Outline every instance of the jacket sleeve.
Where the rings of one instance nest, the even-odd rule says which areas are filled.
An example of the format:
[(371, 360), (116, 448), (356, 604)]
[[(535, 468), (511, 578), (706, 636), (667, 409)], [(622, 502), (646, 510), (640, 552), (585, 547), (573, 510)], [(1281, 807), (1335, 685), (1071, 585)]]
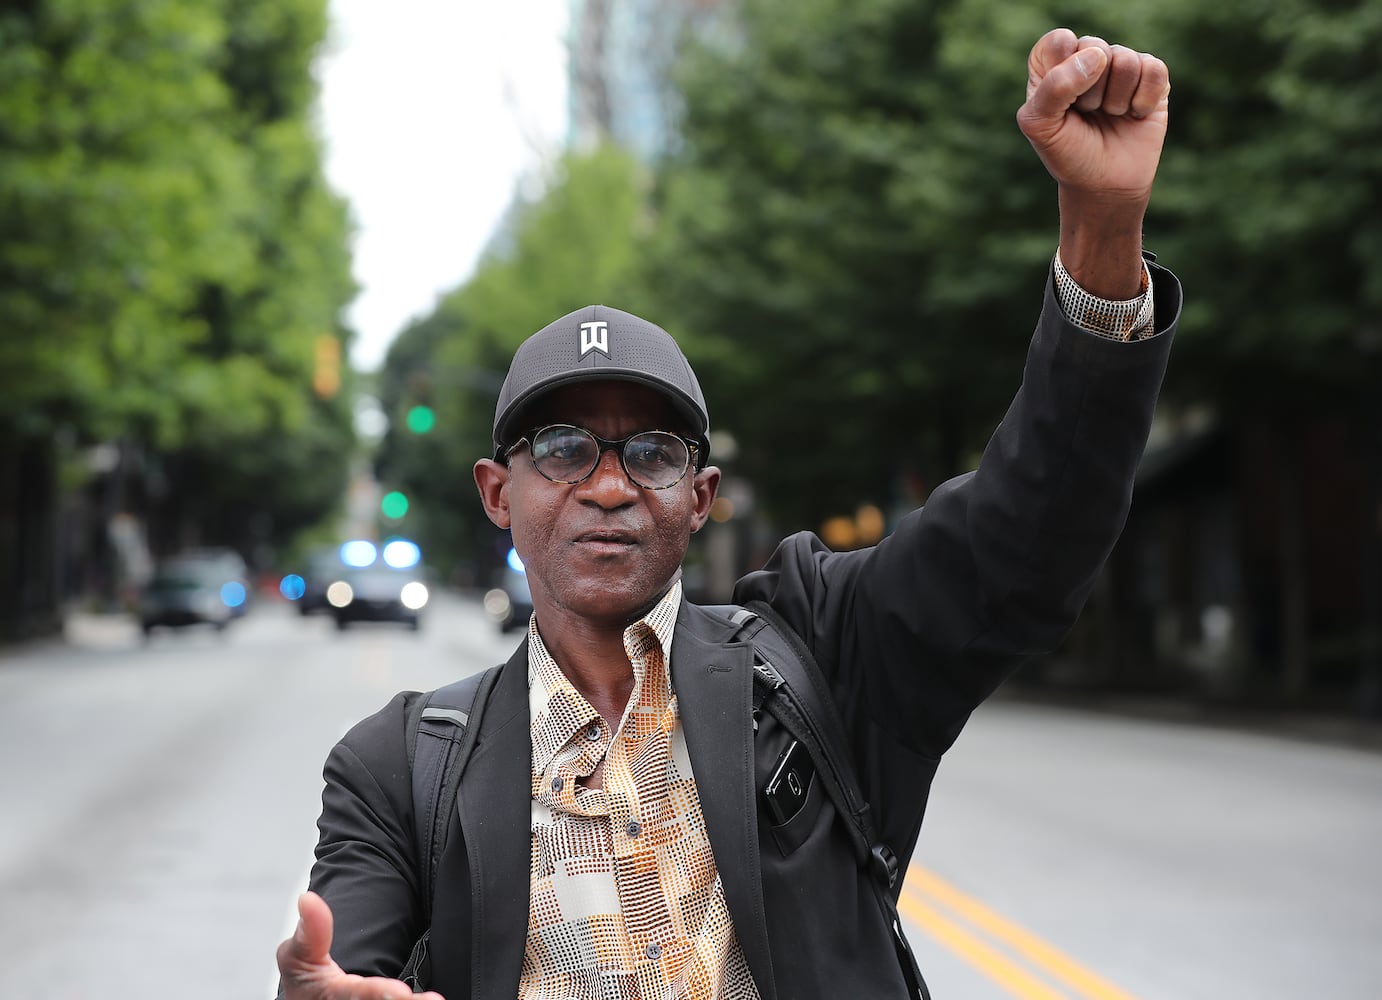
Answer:
[(1073, 326), (1059, 309), (1050, 281), (1019, 389), (975, 471), (944, 483), (874, 548), (833, 554), (811, 533), (785, 539), (763, 569), (740, 580), (734, 600), (768, 600), (810, 644), (834, 688), (846, 719), (869, 722), (928, 759), (937, 759), (953, 742), (972, 710), (1028, 656), (1054, 649), (1071, 629), (1124, 524), (1180, 307), (1180, 285), (1169, 271), (1155, 267), (1157, 335), (1131, 344), (1106, 340)]
[(331, 751), (325, 765), (319, 840), (309, 886), (326, 900), (335, 917), (331, 955), (347, 973), (398, 977), (423, 929), (418, 881), (415, 875), (412, 792), (404, 733), (408, 702), (417, 695), (410, 692), (397, 695), (383, 710), (357, 724)]

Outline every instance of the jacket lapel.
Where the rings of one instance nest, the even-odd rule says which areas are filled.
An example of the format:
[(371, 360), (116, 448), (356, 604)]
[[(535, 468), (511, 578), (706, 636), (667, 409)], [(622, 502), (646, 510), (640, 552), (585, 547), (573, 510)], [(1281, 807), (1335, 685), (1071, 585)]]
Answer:
[(727, 641), (734, 631), (733, 626), (684, 601), (679, 616), (671, 659), (672, 679), (702, 810), (737, 937), (763, 1000), (776, 1000), (762, 892), (754, 778), (752, 714), (752, 647), (749, 643)]
[(530, 779), (531, 741), (528, 711), (526, 640), (504, 666), (480, 721), (480, 729), (459, 790), (458, 805), (469, 860), (472, 895), (471, 909), (473, 998), (512, 996), (520, 974), (530, 902)]

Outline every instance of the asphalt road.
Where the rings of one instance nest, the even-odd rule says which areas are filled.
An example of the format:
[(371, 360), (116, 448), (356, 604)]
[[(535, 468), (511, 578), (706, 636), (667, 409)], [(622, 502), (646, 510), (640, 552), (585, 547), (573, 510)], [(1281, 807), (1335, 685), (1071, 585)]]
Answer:
[[(80, 622), (71, 641), (0, 652), (0, 998), (239, 1000), (269, 995), (274, 954), (310, 862), (323, 756), (345, 728), (403, 688), (428, 688), (504, 659), (516, 637), (500, 637), (468, 601), (443, 596), (418, 635), (384, 625), (337, 634), (323, 618), (300, 619), (278, 606), (261, 606), (225, 634), (160, 634), (146, 647), (127, 623)], [(1109, 717), (998, 701), (981, 710), (941, 769), (901, 908), (937, 1000), (1255, 1000), (1267, 996), (1376, 1000), (1382, 989), (1382, 755), (1271, 736)]]

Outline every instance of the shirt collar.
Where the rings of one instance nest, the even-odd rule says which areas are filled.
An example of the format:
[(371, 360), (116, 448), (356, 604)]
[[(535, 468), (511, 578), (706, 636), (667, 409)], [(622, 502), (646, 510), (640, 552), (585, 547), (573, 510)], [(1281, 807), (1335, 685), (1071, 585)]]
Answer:
[[(543, 642), (534, 617), (529, 622), (528, 681), (533, 770), (544, 773), (558, 751), (579, 731), (600, 717), (561, 670)], [(667, 685), (670, 691), (671, 648), (683, 588), (679, 579), (646, 615), (626, 628), (623, 635), (624, 648), (635, 673), (635, 682), (625, 714), (637, 704), (643, 687), (643, 674), (652, 642), (660, 646)]]

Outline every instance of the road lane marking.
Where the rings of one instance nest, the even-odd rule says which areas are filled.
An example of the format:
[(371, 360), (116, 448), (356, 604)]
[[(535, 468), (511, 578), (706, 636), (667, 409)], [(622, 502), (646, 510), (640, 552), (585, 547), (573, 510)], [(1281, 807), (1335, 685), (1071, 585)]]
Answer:
[[(1061, 984), (1089, 1000), (1137, 1000), (1134, 996), (1112, 984), (1045, 941), (956, 889), (925, 869), (912, 864), (908, 871), (902, 898), (928, 910), (931, 903), (944, 907), (994, 939), (1008, 946)], [(964, 952), (959, 953), (987, 973), (987, 969)], [(921, 919), (916, 920), (934, 936), (940, 937)], [(946, 918), (931, 910), (941, 921)], [(992, 952), (1000, 959), (1007, 961), (1002, 955)]]
[(917, 896), (904, 890), (898, 902), (898, 911), (947, 948), (1013, 995), (1024, 1000), (1071, 1000), (1067, 994), (1056, 991), (1009, 958), (940, 913)]

